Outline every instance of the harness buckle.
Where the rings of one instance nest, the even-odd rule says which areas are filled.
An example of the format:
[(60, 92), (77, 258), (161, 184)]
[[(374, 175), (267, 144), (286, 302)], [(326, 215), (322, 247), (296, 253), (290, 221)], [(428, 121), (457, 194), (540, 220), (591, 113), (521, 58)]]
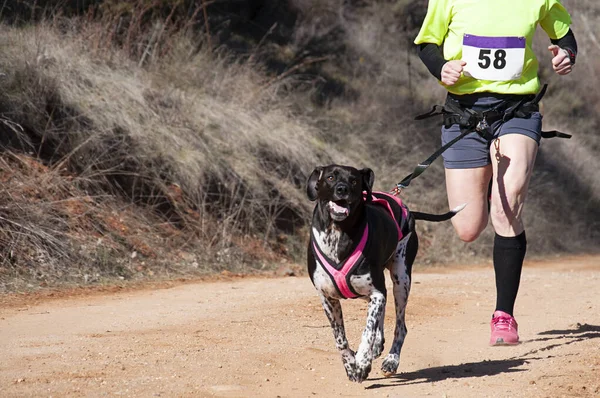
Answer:
[(486, 133), (489, 131), (490, 127), (485, 117), (484, 118), (480, 120), (477, 124), (475, 128), (476, 131), (480, 133)]

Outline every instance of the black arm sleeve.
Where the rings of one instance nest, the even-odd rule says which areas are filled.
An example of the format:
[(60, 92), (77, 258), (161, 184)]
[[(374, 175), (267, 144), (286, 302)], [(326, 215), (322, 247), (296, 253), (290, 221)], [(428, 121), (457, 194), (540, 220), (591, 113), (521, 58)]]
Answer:
[(577, 47), (577, 43), (573, 32), (570, 28), (566, 35), (559, 39), (551, 39), (551, 43), (559, 46), (559, 47), (567, 50), (572, 59), (570, 60), (574, 63), (578, 48)]
[(439, 80), (441, 80), (441, 73), (443, 65), (447, 62), (444, 58), (440, 47), (435, 44), (431, 43), (424, 43), (417, 46), (417, 52), (419, 57), (424, 64), (428, 69), (431, 74)]

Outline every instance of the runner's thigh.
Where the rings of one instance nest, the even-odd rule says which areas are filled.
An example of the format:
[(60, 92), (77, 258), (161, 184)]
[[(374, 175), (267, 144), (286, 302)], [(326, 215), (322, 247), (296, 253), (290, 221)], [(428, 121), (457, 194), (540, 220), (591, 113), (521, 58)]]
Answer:
[(494, 142), (491, 149), (492, 165), (494, 172), (492, 189), (491, 210), (492, 221), (496, 232), (504, 236), (513, 236), (522, 232), (523, 228), (521, 220), (521, 215), (538, 148), (538, 143), (528, 136), (520, 134), (508, 134), (500, 136), (499, 142)]

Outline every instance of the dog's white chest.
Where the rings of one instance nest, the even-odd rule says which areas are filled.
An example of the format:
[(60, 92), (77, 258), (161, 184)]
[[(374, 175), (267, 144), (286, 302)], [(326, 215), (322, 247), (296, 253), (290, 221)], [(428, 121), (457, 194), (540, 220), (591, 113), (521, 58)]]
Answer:
[(324, 255), (330, 258), (335, 259), (337, 258), (338, 247), (341, 236), (341, 232), (333, 227), (327, 231), (320, 231), (315, 228), (312, 229), (314, 242), (318, 246)]

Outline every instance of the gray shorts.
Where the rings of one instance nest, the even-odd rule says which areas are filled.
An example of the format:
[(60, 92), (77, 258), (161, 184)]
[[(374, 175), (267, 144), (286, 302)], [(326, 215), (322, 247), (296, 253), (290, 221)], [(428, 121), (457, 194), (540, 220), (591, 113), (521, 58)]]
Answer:
[[(445, 168), (452, 169), (460, 169), (482, 167), (491, 163), (490, 152), (490, 148), (491, 142), (481, 136), (478, 133), (474, 132), (467, 135), (454, 144), (442, 154)], [(493, 137), (496, 138), (508, 134), (521, 134), (530, 137), (539, 144), (541, 139), (542, 115), (538, 112), (534, 112), (527, 118), (513, 118), (505, 122), (501, 120), (495, 122), (491, 125)], [(476, 111), (480, 111), (488, 109), (500, 103), (503, 100), (496, 97), (478, 97), (470, 107)], [(442, 145), (444, 145), (461, 134), (459, 126), (456, 123), (448, 128), (442, 127)]]

